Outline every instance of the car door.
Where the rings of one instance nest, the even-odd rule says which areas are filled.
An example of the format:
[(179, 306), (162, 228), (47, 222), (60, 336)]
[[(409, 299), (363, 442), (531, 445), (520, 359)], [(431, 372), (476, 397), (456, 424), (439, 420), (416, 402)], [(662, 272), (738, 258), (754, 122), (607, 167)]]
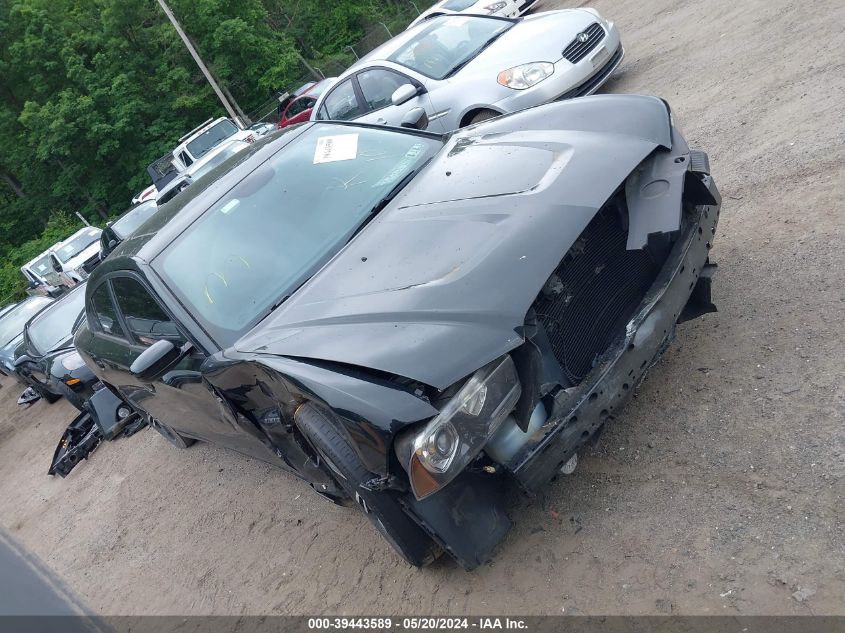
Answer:
[[(392, 69), (381, 67), (373, 67), (359, 72), (355, 77), (360, 91), (360, 97), (367, 112), (358, 120), (369, 123), (400, 127), (403, 118), (409, 111), (415, 108), (423, 108), (430, 118), (435, 112), (425, 86), (418, 80)], [(393, 105), (391, 98), (396, 89), (406, 84), (410, 84), (418, 89), (418, 95), (400, 105)], [(433, 122), (430, 128), (434, 131), (441, 131), (439, 123)]]
[[(161, 421), (183, 435), (215, 443), (266, 459), (268, 450), (258, 439), (244, 432), (228, 405), (211, 387), (203, 376), (203, 365), (209, 357), (187, 336), (187, 328), (175, 322), (140, 277), (126, 273), (111, 276), (93, 292), (91, 301), (97, 322), (90, 347), (105, 381), (117, 388), (134, 407)], [(168, 339), (179, 347), (189, 343), (194, 347), (179, 363), (160, 376), (147, 381), (134, 376), (130, 370), (131, 365), (145, 349), (160, 339)]]

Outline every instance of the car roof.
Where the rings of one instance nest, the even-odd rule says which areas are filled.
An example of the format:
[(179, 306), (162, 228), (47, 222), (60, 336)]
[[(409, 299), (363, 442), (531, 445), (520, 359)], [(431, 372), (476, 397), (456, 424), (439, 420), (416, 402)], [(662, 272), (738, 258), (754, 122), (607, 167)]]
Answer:
[(144, 200), (136, 204), (134, 204), (123, 212), (120, 215), (109, 222), (109, 226), (113, 225), (123, 218), (137, 209), (143, 207), (151, 206), (156, 204), (154, 199), (150, 200)]
[(319, 96), (329, 87), (336, 81), (337, 77), (328, 77), (314, 84), (305, 92), (301, 95), (297, 96), (303, 96), (307, 95), (314, 96)]
[(84, 226), (65, 239), (55, 244), (50, 250), (53, 251), (58, 249), (65, 245), (80, 235), (92, 229), (100, 231), (99, 227), (93, 226)]
[(51, 247), (46, 250), (26, 263), (23, 267), (28, 268), (30, 267), (42, 258), (52, 253), (53, 248)]
[(310, 90), (316, 85), (316, 82), (307, 82), (295, 90), (292, 94), (295, 97), (297, 97), (307, 93)]
[(32, 295), (34, 296), (29, 296), (17, 303), (11, 306), (11, 308), (5, 311), (2, 316), (4, 317), (13, 310), (23, 306), (34, 301), (42, 302), (46, 301), (45, 308), (47, 304), (54, 302), (53, 298), (40, 295)]

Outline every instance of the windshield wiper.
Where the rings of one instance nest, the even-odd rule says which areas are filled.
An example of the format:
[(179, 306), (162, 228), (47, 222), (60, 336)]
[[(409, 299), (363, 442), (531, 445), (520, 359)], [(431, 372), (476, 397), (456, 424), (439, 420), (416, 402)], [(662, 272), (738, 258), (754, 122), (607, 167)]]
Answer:
[[(407, 184), (425, 167), (433, 160), (433, 156), (427, 159), (417, 168), (411, 171), (407, 174), (391, 188), (388, 192), (370, 211), (365, 218), (348, 238), (347, 243), (353, 239), (369, 222), (373, 218), (390, 203)], [(259, 323), (265, 319), (287, 301), (294, 294), (310, 279), (311, 275), (307, 275), (303, 281), (272, 304), (258, 322)]]
[(385, 208), (414, 177), (432, 161), (434, 157), (429, 157), (417, 168), (409, 172), (391, 188), (383, 198), (373, 207), (365, 218), (348, 238), (347, 243), (353, 239), (375, 216)]
[(505, 33), (511, 29), (507, 28), (492, 37), (488, 40), (471, 55), (450, 70), (443, 78), (444, 80), (453, 76), (472, 61), (500, 37)]

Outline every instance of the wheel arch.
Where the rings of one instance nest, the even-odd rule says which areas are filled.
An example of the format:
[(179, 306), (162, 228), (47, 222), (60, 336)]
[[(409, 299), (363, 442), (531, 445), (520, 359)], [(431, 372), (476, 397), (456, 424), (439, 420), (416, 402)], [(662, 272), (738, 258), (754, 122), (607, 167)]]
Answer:
[(489, 105), (482, 104), (478, 104), (468, 107), (462, 114), (459, 120), (459, 128), (463, 128), (470, 124), (470, 122), (474, 116), (482, 112), (487, 111), (496, 112), (497, 116), (500, 116), (504, 114), (500, 109)]

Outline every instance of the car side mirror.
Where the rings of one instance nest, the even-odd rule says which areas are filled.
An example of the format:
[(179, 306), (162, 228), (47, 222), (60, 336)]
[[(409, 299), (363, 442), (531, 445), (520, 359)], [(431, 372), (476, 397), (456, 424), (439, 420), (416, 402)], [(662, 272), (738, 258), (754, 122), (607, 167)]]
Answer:
[(401, 127), (422, 130), (428, 129), (427, 128), (429, 121), (426, 111), (420, 107), (411, 110), (405, 115), (400, 123)]
[(399, 106), (409, 101), (420, 94), (419, 88), (409, 83), (408, 84), (404, 84), (395, 90), (391, 97), (391, 101), (394, 106)]
[(14, 364), (15, 368), (20, 367), (27, 363), (32, 362), (32, 359), (28, 355), (24, 354), (14, 359)]
[(152, 380), (159, 376), (181, 360), (190, 351), (191, 345), (187, 344), (180, 348), (169, 340), (163, 339), (155, 342), (137, 357), (130, 367), (130, 372), (136, 377), (143, 380)]

